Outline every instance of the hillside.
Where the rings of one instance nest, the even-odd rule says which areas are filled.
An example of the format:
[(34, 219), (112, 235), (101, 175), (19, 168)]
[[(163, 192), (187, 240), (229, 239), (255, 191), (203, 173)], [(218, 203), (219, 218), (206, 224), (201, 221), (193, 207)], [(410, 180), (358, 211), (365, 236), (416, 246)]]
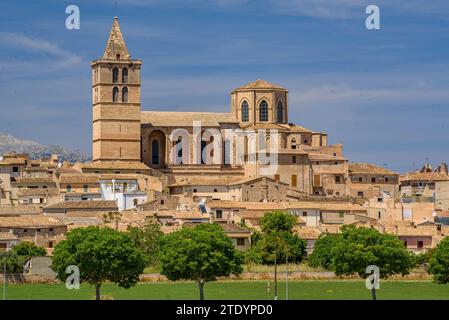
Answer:
[(31, 159), (49, 158), (51, 154), (57, 154), (60, 156), (60, 160), (63, 161), (75, 162), (77, 161), (82, 162), (90, 160), (90, 156), (77, 150), (70, 150), (60, 146), (56, 145), (43, 145), (34, 141), (27, 140), (23, 140), (15, 137), (9, 134), (0, 132), (0, 155), (10, 152), (23, 153), (28, 153)]

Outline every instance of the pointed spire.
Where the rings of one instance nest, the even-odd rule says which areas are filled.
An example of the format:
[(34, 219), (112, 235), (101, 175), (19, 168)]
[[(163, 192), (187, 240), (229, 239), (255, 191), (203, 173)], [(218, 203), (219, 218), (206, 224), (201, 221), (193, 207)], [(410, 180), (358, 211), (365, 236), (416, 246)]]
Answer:
[(121, 59), (130, 59), (130, 56), (126, 46), (126, 44), (123, 38), (118, 21), (118, 17), (114, 17), (114, 19), (108, 40), (106, 46), (103, 56), (103, 59), (117, 59), (118, 56)]

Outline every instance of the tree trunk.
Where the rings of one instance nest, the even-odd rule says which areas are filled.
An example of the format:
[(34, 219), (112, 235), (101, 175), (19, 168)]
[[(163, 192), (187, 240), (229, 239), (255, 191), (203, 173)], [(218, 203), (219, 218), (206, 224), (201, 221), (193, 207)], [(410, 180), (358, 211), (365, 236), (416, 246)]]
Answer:
[(100, 293), (101, 283), (97, 283), (95, 284), (96, 296), (96, 300), (100, 300), (101, 298)]
[(198, 280), (199, 291), (200, 295), (200, 300), (203, 301), (204, 299), (204, 280), (200, 279), (201, 280)]

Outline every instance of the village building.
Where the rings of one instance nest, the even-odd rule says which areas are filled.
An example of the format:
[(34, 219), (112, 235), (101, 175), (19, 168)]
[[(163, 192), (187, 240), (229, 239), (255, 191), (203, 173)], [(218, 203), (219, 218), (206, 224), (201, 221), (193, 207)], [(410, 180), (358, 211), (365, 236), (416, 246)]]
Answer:
[(0, 234), (5, 232), (14, 234), (18, 239), (20, 241), (27, 241), (32, 242), (38, 246), (50, 249), (64, 238), (67, 228), (66, 224), (56, 217), (39, 216), (29, 215), (31, 216), (9, 217), (0, 217)]
[(433, 202), (435, 195), (435, 184), (438, 182), (449, 181), (448, 168), (446, 164), (442, 164), (436, 168), (434, 170), (431, 165), (427, 163), (419, 170), (412, 172), (408, 172), (400, 177), (400, 192), (403, 198), (407, 197), (419, 201), (429, 201)]

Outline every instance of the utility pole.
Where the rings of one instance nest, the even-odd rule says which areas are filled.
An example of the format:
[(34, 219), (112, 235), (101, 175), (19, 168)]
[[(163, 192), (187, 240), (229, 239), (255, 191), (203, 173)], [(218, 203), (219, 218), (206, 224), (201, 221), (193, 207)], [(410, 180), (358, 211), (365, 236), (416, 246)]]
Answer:
[(4, 261), (3, 276), (3, 300), (6, 300), (6, 256)]
[(286, 300), (288, 300), (288, 252), (286, 252)]
[(274, 299), (277, 300), (278, 300), (277, 293), (277, 267), (276, 252), (275, 250), (275, 255), (274, 259), (275, 265), (275, 288), (274, 297), (275, 295)]

